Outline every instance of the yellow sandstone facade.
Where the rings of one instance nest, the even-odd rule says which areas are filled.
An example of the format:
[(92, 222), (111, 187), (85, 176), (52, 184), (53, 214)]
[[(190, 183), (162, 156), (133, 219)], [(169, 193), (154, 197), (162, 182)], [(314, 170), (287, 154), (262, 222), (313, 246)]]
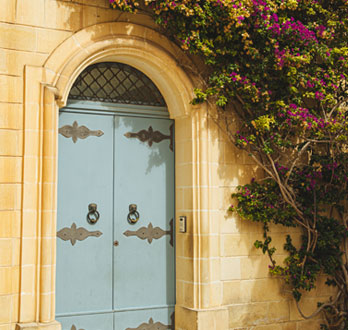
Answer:
[[(229, 215), (226, 210), (231, 202), (230, 195), (236, 185), (249, 182), (251, 178), (261, 174), (247, 156), (233, 147), (208, 113), (214, 112), (205, 105), (192, 107), (193, 88), (200, 83), (195, 74), (196, 64), (164, 36), (159, 33), (148, 16), (124, 14), (109, 8), (108, 0), (2, 0), (0, 12), (0, 330), (27, 329), (59, 330), (61, 326), (55, 320), (55, 273), (58, 109), (66, 104), (68, 93), (75, 79), (87, 66), (97, 62), (114, 61), (128, 64), (143, 72), (156, 84), (166, 101), (171, 118), (175, 120), (176, 134), (176, 215), (187, 215), (188, 223), (187, 233), (176, 233), (176, 330), (212, 330), (239, 329), (268, 330), (319, 329), (320, 319), (303, 321), (281, 280), (268, 276), (268, 259), (253, 247), (253, 242), (262, 235), (259, 226)], [(308, 314), (314, 309), (319, 298), (314, 292), (304, 298), (301, 304)], [(274, 227), (274, 235), (280, 260), (284, 255), (282, 246), (286, 232)]]

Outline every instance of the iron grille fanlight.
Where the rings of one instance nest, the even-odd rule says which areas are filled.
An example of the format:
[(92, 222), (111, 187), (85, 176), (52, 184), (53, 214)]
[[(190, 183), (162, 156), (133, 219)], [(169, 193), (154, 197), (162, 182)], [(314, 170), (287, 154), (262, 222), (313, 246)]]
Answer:
[(122, 63), (108, 62), (104, 62), (91, 65), (84, 70), (75, 81), (72, 87), (69, 95), (69, 99), (78, 100), (85, 100), (139, 105), (162, 106), (166, 106), (165, 102), (159, 90), (148, 77), (138, 70), (128, 65)]

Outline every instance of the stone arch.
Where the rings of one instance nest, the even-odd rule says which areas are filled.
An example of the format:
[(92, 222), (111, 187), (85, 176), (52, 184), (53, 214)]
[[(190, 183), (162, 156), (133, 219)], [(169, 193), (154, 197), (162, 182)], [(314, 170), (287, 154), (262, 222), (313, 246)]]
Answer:
[(59, 107), (65, 106), (71, 86), (80, 73), (88, 66), (97, 62), (112, 61), (124, 63), (132, 66), (143, 72), (156, 84), (167, 103), (168, 110), (172, 118), (188, 115), (191, 110), (190, 102), (193, 97), (193, 79), (181, 68), (184, 66), (194, 68), (192, 64), (182, 51), (162, 35), (152, 29), (131, 23), (121, 22), (98, 24), (79, 31), (61, 44), (50, 56), (44, 64), (44, 79), (47, 84), (55, 88)]

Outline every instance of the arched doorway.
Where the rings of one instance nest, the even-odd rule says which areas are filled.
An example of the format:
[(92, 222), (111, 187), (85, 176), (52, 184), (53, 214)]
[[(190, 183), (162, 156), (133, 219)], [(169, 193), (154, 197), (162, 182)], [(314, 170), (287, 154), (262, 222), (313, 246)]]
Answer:
[(56, 317), (62, 324), (63, 330), (83, 329), (88, 330), (129, 330), (156, 323), (158, 329), (174, 329), (175, 279), (174, 236), (174, 122), (169, 117), (165, 102), (156, 86), (142, 73), (129, 65), (111, 62), (95, 63), (86, 68), (75, 81), (70, 91), (68, 103), (60, 112), (59, 123), (57, 243)]

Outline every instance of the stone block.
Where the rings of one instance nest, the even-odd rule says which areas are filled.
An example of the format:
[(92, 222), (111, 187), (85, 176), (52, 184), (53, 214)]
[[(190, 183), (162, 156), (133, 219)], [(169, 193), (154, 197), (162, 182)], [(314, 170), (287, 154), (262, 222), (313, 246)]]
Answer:
[(224, 257), (226, 258), (221, 258), (221, 279), (224, 280), (234, 280), (241, 279), (241, 259), (238, 257)]
[(24, 70), (24, 65), (42, 66), (48, 55), (40, 53), (8, 49), (2, 49), (0, 52), (0, 73), (6, 74), (10, 75), (23, 76)]
[(251, 250), (253, 246), (250, 239), (250, 235), (248, 234), (223, 234), (225, 235), (221, 235), (222, 247), (222, 256), (226, 257), (239, 256), (246, 256), (250, 254), (250, 250)]
[(176, 280), (176, 304), (179, 305), (184, 305), (185, 303), (183, 298), (184, 296), (183, 292), (184, 288), (184, 282), (179, 280)]
[(196, 304), (196, 296), (197, 284), (192, 283), (188, 282), (182, 282), (183, 284), (183, 303), (186, 307), (193, 308)]
[[(12, 330), (15, 330), (15, 322), (18, 322), (19, 310), (19, 294), (14, 294), (16, 295), (12, 295), (12, 310), (11, 314)], [(19, 282), (19, 276), (18, 278), (18, 284)]]
[(213, 282), (215, 283), (200, 284), (201, 286), (200, 290), (201, 292), (201, 305), (203, 309), (214, 308), (221, 306), (222, 300), (222, 286), (221, 282)]
[(0, 267), (0, 297), (3, 295), (9, 295), (13, 293), (14, 293), (14, 289), (13, 282), (14, 278), (15, 278), (13, 270), (14, 270), (13, 267)]
[(226, 164), (224, 165), (220, 165), (219, 167), (219, 171), (220, 185), (224, 186), (230, 189), (229, 198), (233, 192), (234, 192), (232, 188), (239, 185), (241, 177), (242, 171), (238, 165), (234, 164)]
[(4, 103), (0, 103), (0, 128), (7, 129), (22, 129), (23, 127), (23, 108), (22, 104)]
[[(24, 145), (24, 155), (27, 157), (37, 157), (39, 153), (39, 149), (40, 145), (39, 144), (40, 138), (40, 134), (38, 130), (27, 130), (23, 133), (25, 134)], [(23, 178), (25, 182), (25, 175), (28, 174), (24, 172), (24, 176)], [(24, 160), (24, 168), (25, 166), (25, 158)]]
[(216, 187), (212, 186), (211, 185), (209, 189), (207, 185), (207, 188), (201, 189), (206, 196), (208, 200), (203, 202), (205, 203), (200, 205), (205, 209), (214, 210), (218, 211), (219, 210), (225, 210), (228, 208), (229, 204), (226, 206), (223, 199), (226, 195), (225, 194), (225, 189), (221, 187)]
[(9, 324), (1, 324), (0, 326), (0, 330), (14, 330), (13, 324), (7, 323)]
[(45, 2), (51, 2), (53, 1), (37, 0), (32, 0), (28, 1), (18, 1), (16, 8), (16, 23), (33, 26), (44, 26), (45, 9), (44, 6)]
[[(280, 300), (282, 301), (271, 302), (269, 303), (268, 310), (268, 316), (270, 323), (279, 323), (290, 320), (290, 308), (289, 301), (287, 300)], [(265, 291), (269, 289), (265, 288)]]
[[(17, 77), (5, 75), (0, 75), (0, 101), (5, 102), (17, 103), (21, 103), (23, 100), (23, 78), (21, 77)], [(0, 25), (0, 36), (1, 34), (1, 23)]]
[(254, 303), (252, 304), (241, 304), (228, 306), (229, 314), (229, 327), (233, 329), (235, 328), (251, 326), (252, 325), (259, 325), (266, 324), (268, 320), (267, 316), (268, 308), (268, 303)]
[(79, 0), (85, 5), (90, 6), (94, 6), (98, 8), (106, 8), (110, 11), (116, 12), (114, 11), (116, 10), (110, 9), (110, 4), (108, 0)]
[(36, 237), (37, 235), (37, 220), (38, 214), (37, 210), (33, 209), (24, 209), (22, 213), (22, 236), (25, 237)]
[(55, 183), (51, 183), (50, 182), (42, 184), (42, 188), (43, 194), (42, 209), (46, 211), (53, 210), (57, 209), (56, 208), (57, 198), (57, 191), (56, 187), (57, 187)]
[(10, 238), (19, 237), (20, 233), (20, 225), (21, 215), (20, 211), (0, 211), (0, 238)]
[(1, 5), (0, 18), (0, 22), (3, 22), (14, 23), (15, 19), (16, 7), (16, 2), (12, 0), (2, 0)]
[(0, 155), (0, 183), (21, 183), (22, 175), (22, 159), (19, 157), (1, 157)]
[(201, 260), (200, 264), (201, 276), (201, 282), (204, 283), (215, 282), (220, 281), (221, 277), (221, 262), (220, 258), (214, 258), (208, 259), (209, 258)]
[(0, 184), (0, 209), (7, 210), (19, 210), (21, 206), (21, 186), (18, 184)]
[(56, 237), (44, 237), (46, 238), (42, 238), (42, 260), (41, 264), (44, 266), (54, 265), (55, 264), (56, 256)]
[(241, 277), (243, 279), (256, 279), (267, 278), (271, 275), (269, 275), (269, 270), (268, 266), (270, 263), (269, 258), (263, 255), (261, 256), (251, 256), (243, 257), (240, 259)]
[(0, 130), (0, 156), (21, 156), (22, 152), (23, 138), (22, 132), (21, 131), (13, 130)]
[(40, 295), (40, 319), (43, 320), (51, 320), (55, 318), (55, 315), (52, 315), (52, 309), (53, 311), (52, 305), (52, 301), (54, 298), (54, 294), (50, 293), (49, 294), (45, 293)]
[(33, 211), (37, 209), (38, 196), (38, 192), (39, 188), (38, 184), (32, 183), (24, 183), (22, 187), (23, 191), (23, 210), (29, 210)]
[(13, 249), (12, 243), (12, 239), (8, 238), (9, 239), (3, 239), (5, 238), (1, 239), (0, 240), (0, 252), (1, 250), (0, 257), (0, 268), (6, 266), (12, 266), (12, 247)]
[(22, 240), (22, 264), (25, 265), (35, 265), (37, 261), (37, 239), (35, 238), (28, 238), (24, 237)]
[(242, 220), (235, 214), (230, 213), (226, 211), (220, 211), (219, 215), (221, 232), (223, 234), (237, 234), (241, 232), (242, 222)]
[(280, 300), (283, 298), (281, 288), (282, 290), (282, 279), (272, 278), (268, 278), (264, 279), (257, 279), (253, 281), (253, 283), (251, 291), (251, 300), (254, 302), (259, 302)]
[(175, 191), (176, 197), (175, 199), (176, 203), (176, 210), (184, 210), (184, 188), (176, 187)]
[(193, 282), (193, 259), (184, 257), (177, 257), (176, 260), (176, 270), (177, 278), (178, 280), (189, 281)]
[(12, 296), (10, 295), (5, 295), (1, 296), (0, 294), (0, 324), (5, 323), (10, 323), (11, 321), (11, 316), (12, 300)]
[(244, 303), (251, 302), (251, 295), (253, 283), (253, 281), (245, 280), (236, 280), (234, 281), (224, 281), (223, 284), (223, 305), (227, 305)]
[[(27, 100), (28, 102), (25, 103), (25, 129), (28, 130), (36, 130), (40, 129), (40, 107), (39, 103), (32, 103)], [(27, 96), (32, 98), (34, 94), (36, 94), (40, 95), (39, 86), (38, 84), (32, 84), (35, 85), (30, 87), (32, 88), (26, 88)]]
[(39, 52), (46, 53), (50, 53), (72, 34), (71, 32), (58, 30), (52, 30), (41, 29), (37, 30), (37, 41), (38, 47), (37, 51)]
[(226, 309), (213, 309), (215, 310), (211, 310), (199, 311), (198, 314), (198, 322), (197, 320), (199, 330), (217, 330), (228, 329), (228, 310)]
[(97, 18), (97, 7), (93, 6), (84, 6), (82, 9), (82, 26), (85, 27), (97, 24), (98, 19)]
[[(176, 255), (184, 257), (193, 258), (194, 254), (193, 253), (193, 236), (189, 234), (185, 233), (179, 233), (178, 231), (176, 238)], [(178, 221), (177, 224), (176, 228), (178, 229), (179, 228)]]
[(18, 238), (12, 238), (12, 266), (18, 266), (20, 265), (21, 247), (21, 240)]
[[(188, 117), (184, 118), (180, 118), (175, 121), (175, 142), (185, 142), (190, 141), (188, 142), (192, 143), (192, 129), (193, 131), (192, 123), (192, 119)], [(192, 158), (192, 153), (191, 156)]]
[(23, 175), (23, 182), (28, 183), (35, 184), (38, 182), (39, 168), (39, 158), (34, 156), (24, 156), (23, 162), (24, 168), (25, 169)]
[(35, 293), (36, 283), (36, 266), (34, 265), (23, 265), (21, 269), (21, 294), (28, 295), (34, 295)]
[(192, 210), (193, 208), (193, 189), (191, 188), (185, 188), (182, 190), (183, 194), (183, 209), (186, 210)]
[(197, 325), (198, 316), (196, 311), (186, 308), (183, 306), (176, 305), (175, 308), (175, 328), (179, 328), (185, 330), (198, 330)]
[[(36, 298), (34, 294), (22, 294), (20, 298), (21, 305), (19, 319), (24, 323), (28, 323), (33, 321), (36, 317), (36, 306), (35, 301), (36, 303)], [(25, 328), (17, 328), (20, 329), (28, 329), (24, 327)]]
[(201, 257), (204, 258), (216, 258), (220, 256), (220, 236), (218, 235), (211, 235), (205, 234), (200, 237), (201, 251)]
[(175, 172), (176, 184), (177, 187), (191, 187), (192, 185), (193, 175), (194, 169), (192, 165), (193, 164), (186, 163), (181, 165), (176, 166)]
[(82, 19), (84, 8), (86, 8), (78, 4), (72, 2), (52, 1), (45, 1), (44, 7), (46, 15), (45, 16), (45, 27), (53, 29), (57, 29), (69, 31), (79, 31), (82, 27)]
[(236, 164), (236, 155), (241, 153), (241, 150), (236, 148), (231, 142), (226, 139), (226, 142), (224, 146), (224, 163), (227, 164)]
[(57, 230), (56, 225), (56, 211), (54, 210), (49, 210), (45, 211), (46, 210), (42, 211), (42, 236), (45, 237), (55, 237), (56, 235)]
[(297, 322), (286, 322), (288, 323), (283, 323), (282, 326), (282, 330), (296, 330), (297, 328)]
[(12, 24), (0, 23), (0, 35), (5, 37), (0, 38), (0, 48), (3, 48), (15, 50), (36, 51), (37, 32), (35, 28), (15, 25)]

